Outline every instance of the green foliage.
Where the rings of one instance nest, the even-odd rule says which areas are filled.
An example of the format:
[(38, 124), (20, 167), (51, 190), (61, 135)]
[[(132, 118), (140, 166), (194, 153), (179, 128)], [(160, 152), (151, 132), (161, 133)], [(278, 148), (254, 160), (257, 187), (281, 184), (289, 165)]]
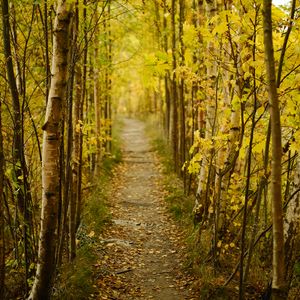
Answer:
[(58, 287), (54, 291), (53, 299), (63, 299), (67, 300), (78, 299), (88, 299), (92, 294), (96, 292), (96, 288), (93, 281), (94, 275), (93, 263), (96, 261), (97, 257), (95, 250), (92, 245), (87, 244), (82, 247), (78, 249), (76, 258), (73, 263), (65, 264), (60, 273), (57, 279)]
[(300, 261), (297, 261), (294, 266), (294, 270), (295, 274), (299, 279), (300, 277)]
[(170, 174), (165, 174), (164, 182), (164, 186), (167, 192), (165, 199), (169, 207), (169, 209), (174, 216), (177, 221), (179, 221), (187, 226), (192, 226), (192, 213), (194, 202), (194, 198), (191, 196), (187, 196), (184, 192), (183, 185), (180, 179), (174, 174)]
[(171, 151), (169, 147), (163, 139), (161, 138), (156, 137), (156, 139), (152, 140), (153, 146), (154, 148), (161, 157), (163, 157), (162, 162), (162, 164), (164, 168), (164, 173), (167, 174), (173, 171), (173, 163), (171, 153)]
[(114, 120), (114, 125), (112, 129), (112, 146), (111, 161), (112, 163), (110, 169), (114, 166), (114, 164), (120, 163), (122, 161), (121, 142), (120, 135), (123, 125), (122, 119), (118, 119)]
[(96, 188), (89, 200), (86, 204), (83, 220), (83, 224), (86, 228), (86, 232), (88, 233), (93, 230), (94, 231), (98, 234), (100, 233), (103, 226), (109, 219), (108, 211), (105, 203), (107, 199), (106, 198), (106, 192), (105, 187), (100, 186)]
[(109, 186), (109, 175), (103, 175), (97, 186), (93, 187), (93, 191), (88, 198), (83, 213), (82, 222), (79, 228), (76, 236), (77, 244), (77, 254), (75, 260), (71, 263), (64, 263), (61, 269), (55, 285), (54, 294), (54, 299), (87, 299), (88, 297), (96, 292), (94, 278), (95, 271), (93, 266), (97, 258), (97, 251), (96, 242), (105, 224), (111, 219), (106, 204), (107, 194)]

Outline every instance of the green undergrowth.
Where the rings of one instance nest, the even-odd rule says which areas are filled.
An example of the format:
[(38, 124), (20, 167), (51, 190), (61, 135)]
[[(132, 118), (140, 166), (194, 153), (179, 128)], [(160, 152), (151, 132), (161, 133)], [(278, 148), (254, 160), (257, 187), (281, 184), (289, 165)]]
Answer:
[(83, 212), (82, 221), (79, 227), (76, 238), (77, 240), (77, 251), (75, 260), (71, 263), (67, 263), (63, 264), (61, 271), (58, 277), (58, 288), (55, 292), (55, 299), (88, 299), (88, 295), (92, 295), (97, 292), (94, 280), (94, 270), (93, 266), (97, 260), (97, 240), (104, 226), (110, 219), (110, 215), (107, 206), (107, 198), (108, 188), (107, 184), (109, 179), (108, 175), (102, 175), (99, 181), (99, 183), (88, 197), (86, 201), (86, 205)]
[(72, 263), (64, 263), (57, 277), (57, 281), (55, 285), (53, 299), (64, 299), (68, 300), (77, 299), (93, 299), (97, 293), (97, 287), (96, 282), (97, 274), (95, 266), (100, 255), (98, 244), (99, 238), (106, 224), (110, 222), (111, 218), (108, 206), (108, 197), (111, 186), (110, 183), (113, 175), (112, 170), (122, 160), (119, 133), (122, 126), (122, 122), (118, 122), (113, 131), (113, 145), (112, 154), (106, 157), (103, 161), (101, 169), (101, 174), (91, 183), (91, 187), (83, 194), (85, 204), (83, 210), (81, 223), (78, 229), (76, 237), (77, 247), (76, 257)]
[(165, 199), (168, 205), (169, 210), (173, 214), (174, 218), (185, 226), (192, 227), (192, 220), (193, 198), (191, 195), (187, 195), (184, 191), (183, 185), (182, 181), (173, 170), (173, 166), (170, 157), (172, 157), (167, 145), (161, 138), (157, 138), (153, 140), (153, 145), (159, 156), (163, 167), (164, 180), (163, 182), (166, 193)]
[(88, 243), (77, 250), (77, 256), (73, 262), (68, 264), (64, 264), (58, 277), (57, 281), (57, 287), (54, 291), (53, 299), (89, 299), (91, 295), (93, 295), (96, 291), (93, 280), (94, 271), (93, 268), (93, 263), (96, 259), (96, 252), (93, 246)]
[(167, 203), (168, 207), (174, 218), (178, 221), (185, 231), (188, 231), (188, 235), (192, 234), (193, 228), (193, 222), (192, 213), (194, 202), (194, 197), (191, 195), (187, 195), (184, 190), (183, 182), (174, 171), (174, 167), (172, 159), (172, 155), (170, 147), (163, 137), (162, 131), (157, 130), (158, 126), (155, 120), (148, 120), (146, 124), (146, 131), (151, 141), (153, 149), (158, 154), (162, 166), (163, 178), (163, 183), (166, 194), (165, 199)]

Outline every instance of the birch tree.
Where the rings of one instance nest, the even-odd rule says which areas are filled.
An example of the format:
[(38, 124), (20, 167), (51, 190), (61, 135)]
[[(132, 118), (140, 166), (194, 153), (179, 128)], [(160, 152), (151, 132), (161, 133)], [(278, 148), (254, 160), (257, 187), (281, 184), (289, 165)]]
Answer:
[[(205, 108), (205, 139), (210, 142), (215, 133), (216, 125), (216, 102), (217, 94), (216, 89), (218, 77), (217, 74), (217, 64), (215, 60), (216, 55), (216, 51), (215, 46), (213, 41), (208, 41), (206, 50), (207, 58), (211, 56), (213, 60), (207, 65), (206, 70), (206, 74), (208, 83)], [(209, 201), (209, 191), (210, 181), (212, 177), (211, 171), (212, 165), (213, 150), (211, 147), (206, 157), (203, 157), (200, 170), (194, 210), (194, 213), (196, 221), (201, 221), (206, 218), (208, 213)], [(209, 24), (209, 31), (212, 32), (214, 27), (210, 21), (216, 14), (217, 10), (217, 6), (216, 1), (212, 0), (206, 0), (206, 14)]]
[(45, 122), (42, 128), (44, 131), (43, 142), (42, 165), (42, 200), (41, 223), (37, 269), (34, 284), (29, 299), (49, 299), (51, 292), (51, 285), (55, 269), (55, 255), (57, 243), (57, 219), (58, 209), (59, 187), (60, 128), (60, 124), (62, 117), (62, 112), (66, 96), (68, 57), (69, 26), (71, 18), (71, 6), (64, 0), (58, 1), (57, 10), (53, 32), (53, 52), (51, 73), (52, 77), (51, 82), (46, 110)]
[(272, 291), (272, 298), (277, 300), (286, 298), (285, 291), (285, 277), (284, 246), (283, 223), (282, 195), (281, 186), (281, 175), (282, 171), (281, 166), (282, 151), (281, 130), (279, 103), (277, 91), (273, 43), (272, 32), (272, 0), (264, 0), (263, 4), (264, 20), (263, 18), (264, 38), (265, 59), (267, 78), (267, 84), (269, 97), (270, 113), (272, 142), (271, 151), (272, 155), (271, 168), (271, 193), (272, 207), (273, 229), (273, 268)]

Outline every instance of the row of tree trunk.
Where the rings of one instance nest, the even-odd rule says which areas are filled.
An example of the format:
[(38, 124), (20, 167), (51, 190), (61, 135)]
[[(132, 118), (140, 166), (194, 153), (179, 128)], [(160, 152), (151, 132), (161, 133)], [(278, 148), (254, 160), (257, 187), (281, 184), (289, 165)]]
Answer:
[[(76, 233), (80, 225), (83, 205), (82, 189), (90, 185), (93, 175), (101, 174), (101, 161), (111, 152), (112, 116), (111, 93), (112, 60), (111, 5), (110, 0), (99, 3), (59, 0), (53, 5), (46, 0), (42, 3), (26, 4), (24, 7), (2, 0), (2, 41), (4, 52), (5, 67), (1, 66), (1, 82), (0, 133), (0, 298), (25, 297), (32, 299), (49, 299), (51, 295), (54, 279), (62, 263), (73, 260), (76, 256)], [(18, 291), (10, 285), (12, 270), (21, 275), (17, 280)]]
[[(156, 14), (148, 17), (154, 21), (157, 29), (152, 38), (157, 42), (157, 53), (166, 52), (166, 66), (164, 76), (157, 76), (157, 86), (152, 98), (147, 96), (148, 101), (156, 101), (157, 89), (162, 93), (160, 105), (149, 105), (157, 107), (167, 140), (172, 150), (175, 173), (183, 178), (185, 192), (195, 194), (194, 220), (199, 236), (198, 240), (210, 245), (198, 244), (200, 253), (204, 247), (208, 253), (204, 260), (212, 261), (215, 268), (219, 268), (224, 255), (232, 246), (232, 252), (239, 252), (237, 265), (225, 285), (239, 272), (239, 299), (245, 299), (245, 285), (249, 282), (249, 272), (258, 267), (253, 265), (253, 255), (259, 256), (259, 242), (268, 243), (267, 233), (272, 229), (273, 250), (272, 287), (274, 300), (287, 297), (287, 292), (295, 275), (292, 267), (297, 261), (299, 222), (295, 220), (299, 217), (299, 186), (298, 151), (290, 148), (294, 136), (293, 125), (288, 121), (289, 111), (283, 106), (297, 100), (287, 91), (295, 85), (294, 77), (300, 62), (295, 49), (289, 48), (291, 35), (294, 39), (299, 32), (293, 21), (295, 17), (295, 1), (291, 2), (290, 17), (273, 7), (282, 18), (288, 18), (288, 26), (282, 27), (279, 19), (272, 20), (272, 2), (267, 0), (263, 4), (229, 1), (221, 2), (212, 0), (187, 2), (182, 0), (154, 1), (147, 9), (156, 9)], [(286, 64), (287, 54), (298, 62), (293, 65)], [(277, 62), (274, 57), (274, 46), (280, 55)], [(280, 118), (285, 120), (284, 136)], [(265, 51), (264, 57), (260, 54), (263, 47)], [(282, 100), (278, 94), (278, 88), (281, 92)], [(287, 144), (283, 147), (282, 140)]]

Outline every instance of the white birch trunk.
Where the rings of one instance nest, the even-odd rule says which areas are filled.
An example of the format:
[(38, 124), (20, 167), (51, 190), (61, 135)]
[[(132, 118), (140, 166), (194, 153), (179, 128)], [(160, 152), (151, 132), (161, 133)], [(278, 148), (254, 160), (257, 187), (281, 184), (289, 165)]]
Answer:
[(36, 275), (35, 279), (29, 299), (39, 300), (49, 299), (51, 294), (51, 288), (55, 270), (55, 255), (57, 244), (57, 222), (60, 172), (59, 165), (59, 159), (60, 155), (59, 151), (61, 138), (60, 125), (66, 93), (68, 58), (68, 51), (69, 27), (71, 16), (69, 5), (67, 5), (67, 1), (62, 0), (58, 1), (57, 14), (55, 20), (53, 35), (53, 56), (51, 73), (52, 77), (46, 112), (45, 122), (43, 126), (44, 133), (43, 140), (42, 167), (42, 199), (41, 226), (39, 243), (38, 260)]
[[(205, 125), (205, 139), (210, 140), (214, 134), (216, 108), (215, 101), (215, 86), (217, 75), (217, 63), (214, 61), (212, 61), (210, 66), (208, 66), (206, 70), (206, 74), (209, 84), (208, 96), (206, 100)], [(211, 154), (207, 152), (206, 158), (202, 159), (198, 182), (198, 184), (195, 203), (193, 211), (195, 216), (198, 221), (202, 218), (202, 214), (208, 209), (207, 204), (204, 198), (206, 194), (206, 189), (208, 177), (208, 164)], [(215, 16), (216, 12), (216, 0), (206, 0), (206, 15), (208, 20)], [(213, 42), (209, 42), (206, 49), (207, 57), (215, 57), (215, 47)], [(210, 31), (213, 31), (212, 26), (210, 26)], [(200, 8), (203, 12), (205, 10)], [(201, 6), (204, 3), (200, 3)]]
[(295, 193), (296, 193), (291, 199), (287, 207), (284, 225), (284, 231), (285, 237), (288, 237), (289, 233), (294, 235), (299, 234), (300, 216), (300, 194), (298, 191), (300, 187), (300, 159), (298, 158), (295, 170), (293, 184), (293, 188), (291, 192), (291, 196)]

